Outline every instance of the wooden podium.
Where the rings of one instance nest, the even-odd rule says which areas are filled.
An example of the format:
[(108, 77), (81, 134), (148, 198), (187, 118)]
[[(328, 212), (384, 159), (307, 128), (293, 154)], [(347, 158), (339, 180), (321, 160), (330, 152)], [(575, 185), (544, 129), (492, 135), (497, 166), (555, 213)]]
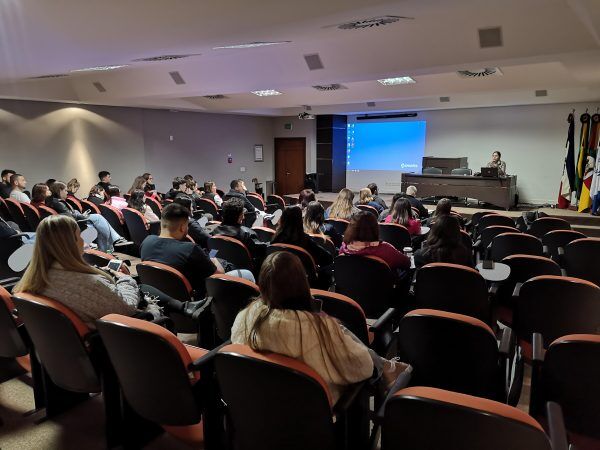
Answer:
[(450, 174), (452, 169), (459, 168), (468, 168), (468, 164), (467, 157), (456, 157), (452, 158), (444, 157), (422, 157), (422, 168), (433, 167), (441, 169), (443, 174)]

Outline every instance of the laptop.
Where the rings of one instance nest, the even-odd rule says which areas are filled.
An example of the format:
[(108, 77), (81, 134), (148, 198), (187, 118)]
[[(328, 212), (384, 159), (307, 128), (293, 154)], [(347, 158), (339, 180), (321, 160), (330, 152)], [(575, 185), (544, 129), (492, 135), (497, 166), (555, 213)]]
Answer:
[(498, 178), (499, 176), (498, 168), (496, 167), (482, 167), (481, 170), (481, 175), (482, 177), (493, 178)]

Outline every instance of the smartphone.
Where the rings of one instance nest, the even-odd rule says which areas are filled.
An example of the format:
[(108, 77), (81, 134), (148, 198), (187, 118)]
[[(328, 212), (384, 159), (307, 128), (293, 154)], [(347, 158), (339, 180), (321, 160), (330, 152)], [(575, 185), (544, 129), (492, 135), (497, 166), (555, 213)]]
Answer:
[(214, 249), (210, 250), (209, 254), (209, 258), (215, 258), (218, 252), (218, 250), (217, 249)]
[(493, 260), (483, 260), (482, 264), (482, 268), (485, 269), (492, 269), (494, 268), (494, 264)]
[(114, 271), (118, 271), (120, 270), (123, 263), (123, 261), (116, 259), (111, 259), (108, 264), (108, 268)]

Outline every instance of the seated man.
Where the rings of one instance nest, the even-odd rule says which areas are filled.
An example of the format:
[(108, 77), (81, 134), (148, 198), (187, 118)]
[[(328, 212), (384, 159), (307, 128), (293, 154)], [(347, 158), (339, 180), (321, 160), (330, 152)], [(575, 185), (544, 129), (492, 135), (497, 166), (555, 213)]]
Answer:
[(405, 198), (410, 202), (411, 206), (417, 208), (419, 212), (420, 219), (429, 218), (429, 211), (425, 208), (420, 200), (416, 198), (417, 190), (416, 186), (407, 186)]
[(3, 169), (1, 173), (0, 190), (0, 197), (5, 198), (9, 198), (12, 190), (12, 186), (10, 181), (11, 176), (16, 173), (14, 170), (8, 169)]
[(376, 183), (371, 183), (366, 186), (370, 189), (373, 199), (372, 201), (380, 205), (383, 210), (387, 209), (387, 206), (385, 202), (379, 195), (378, 191), (378, 187)]
[(10, 197), (15, 199), (20, 202), (26, 203), (30, 203), (30, 198), (24, 193), (26, 186), (27, 182), (24, 176), (20, 174), (13, 174), (10, 179), (12, 189), (10, 195)]
[[(150, 235), (142, 242), (140, 252), (142, 261), (153, 261), (163, 263), (180, 271), (190, 282), (195, 291), (197, 299), (203, 298), (206, 294), (205, 279), (216, 273), (225, 273), (221, 263), (215, 258), (209, 258), (201, 247), (190, 242), (182, 241), (188, 233), (188, 224), (190, 213), (188, 209), (174, 202), (163, 209), (161, 219), (161, 232), (160, 236)], [(233, 270), (227, 274), (248, 279), (254, 282), (254, 278), (250, 272), (245, 270)]]
[(211, 232), (212, 236), (222, 235), (235, 238), (242, 242), (248, 249), (254, 260), (258, 262), (263, 260), (267, 244), (260, 241), (255, 232), (251, 229), (242, 225), (244, 220), (244, 204), (242, 200), (235, 197), (223, 202), (222, 211), (222, 223)]
[[(205, 249), (207, 248), (207, 242), (210, 237), (209, 232), (190, 214), (188, 221), (188, 233), (191, 238), (200, 246)], [(188, 195), (179, 193), (175, 198), (173, 202), (183, 206), (189, 210), (191, 214), (192, 208), (192, 199)]]
[(97, 184), (102, 187), (105, 192), (107, 192), (108, 188), (111, 184), (111, 176), (110, 172), (106, 171), (101, 171), (97, 174), (100, 180)]
[(185, 193), (187, 187), (187, 183), (185, 179), (180, 177), (174, 177), (172, 184), (172, 188), (165, 194), (164, 198), (167, 199), (174, 200), (176, 196), (180, 193)]
[(252, 203), (247, 199), (246, 192), (247, 191), (243, 180), (239, 179), (235, 179), (230, 184), (230, 191), (226, 195), (226, 197), (232, 198), (238, 198), (243, 201), (243, 206), (247, 212), (254, 212), (257, 210)]
[(202, 197), (212, 200), (218, 207), (222, 206), (223, 201), (217, 192), (216, 183), (212, 181), (208, 181), (204, 183), (204, 193)]

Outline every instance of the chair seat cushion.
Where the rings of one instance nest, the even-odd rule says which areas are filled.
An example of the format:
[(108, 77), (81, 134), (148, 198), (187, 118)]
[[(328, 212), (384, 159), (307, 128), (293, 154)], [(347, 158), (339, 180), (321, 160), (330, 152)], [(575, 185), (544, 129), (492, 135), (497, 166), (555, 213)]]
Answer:
[(181, 426), (175, 426), (161, 425), (164, 430), (172, 436), (193, 448), (204, 448), (204, 430), (202, 420), (198, 423), (193, 425)]

